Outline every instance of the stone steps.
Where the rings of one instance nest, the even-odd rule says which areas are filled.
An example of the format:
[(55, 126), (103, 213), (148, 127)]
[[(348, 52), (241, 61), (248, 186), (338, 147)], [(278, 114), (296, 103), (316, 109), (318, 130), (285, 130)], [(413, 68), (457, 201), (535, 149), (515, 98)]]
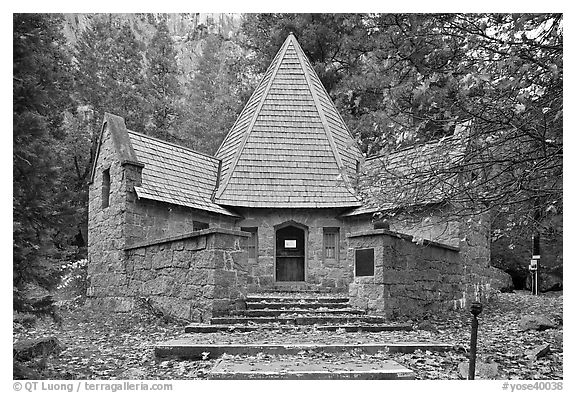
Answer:
[[(374, 342), (365, 338), (343, 339), (344, 332), (379, 332), (408, 331), (412, 329), (411, 324), (391, 323), (383, 316), (366, 314), (365, 310), (351, 308), (347, 297), (323, 292), (275, 292), (251, 294), (246, 297), (246, 309), (232, 312), (228, 315), (210, 318), (210, 324), (191, 324), (185, 328), (187, 337), (156, 344), (155, 349), (156, 358), (194, 359), (221, 358), (206, 377), (210, 379), (412, 379), (412, 371), (385, 357), (388, 352), (443, 351), (451, 349), (450, 345), (441, 343), (419, 342), (393, 342), (399, 338), (403, 338), (403, 334), (393, 333)], [(354, 355), (355, 351), (376, 356), (378, 361), (364, 364)], [(313, 343), (306, 342), (307, 337), (317, 337)], [(324, 359), (325, 354), (331, 354), (335, 358)], [(336, 332), (332, 341), (329, 332)], [(337, 357), (344, 359), (332, 362)], [(206, 334), (205, 338), (196, 334)]]
[[(233, 324), (193, 324), (185, 327), (185, 333), (204, 333), (227, 332), (251, 332), (261, 330), (294, 331), (311, 328), (311, 325), (293, 325), (289, 324), (281, 325), (277, 323), (272, 323), (266, 324), (262, 323), (257, 325)], [(411, 331), (413, 327), (409, 324), (381, 324), (373, 325), (358, 323), (353, 324), (343, 324), (325, 325), (313, 326), (314, 329), (322, 331), (335, 331), (342, 330), (346, 332), (376, 332), (399, 331)]]
[(293, 293), (298, 295), (307, 294), (326, 294), (330, 295), (334, 293), (332, 289), (320, 287), (312, 288), (307, 284), (303, 283), (292, 283), (285, 282), (281, 283), (275, 283), (272, 287), (266, 288), (261, 288), (254, 292), (251, 293), (256, 294), (277, 294), (284, 295)]
[(257, 305), (259, 303), (298, 303), (296, 304), (310, 303), (314, 304), (321, 303), (349, 303), (349, 297), (322, 296), (318, 297), (302, 296), (297, 297), (287, 296), (279, 296), (277, 295), (273, 296), (251, 295), (247, 295), (246, 300), (247, 304), (253, 305)]
[(358, 323), (356, 324), (350, 324), (326, 325), (316, 326), (315, 329), (322, 331), (335, 331), (342, 330), (346, 332), (375, 332), (398, 331), (411, 331), (413, 328), (411, 324), (381, 324), (371, 325)]
[(199, 344), (191, 340), (185, 338), (166, 341), (155, 346), (155, 356), (162, 359), (171, 358), (197, 360), (205, 358), (217, 358), (225, 354), (230, 355), (248, 355), (255, 356), (260, 353), (268, 355), (296, 355), (304, 352), (338, 353), (349, 351), (358, 351), (368, 354), (375, 354), (379, 352), (392, 352), (411, 353), (416, 350), (441, 352), (449, 350), (453, 347), (445, 343), (417, 342), (358, 343), (350, 344), (316, 344), (312, 343), (290, 344), (264, 344), (260, 343), (254, 344)]
[(338, 309), (348, 308), (350, 307), (347, 301), (340, 301), (343, 299), (332, 299), (332, 302), (308, 301), (295, 302), (293, 301), (280, 301), (276, 302), (260, 301), (247, 301), (246, 303), (247, 309), (255, 310), (260, 309), (288, 309), (292, 308), (307, 309), (317, 309), (321, 308)]
[(248, 317), (242, 316), (216, 317), (212, 318), (210, 323), (218, 325), (229, 324), (267, 324), (274, 323), (298, 325), (333, 324), (352, 324), (356, 323), (371, 324), (387, 324), (387, 318), (379, 316), (357, 315), (338, 315), (334, 316), (314, 315), (303, 315), (301, 316), (288, 316)]
[(210, 325), (233, 325), (278, 324), (302, 325), (343, 324), (386, 324), (385, 318), (380, 316), (367, 316), (365, 311), (350, 307), (348, 298), (342, 295), (311, 291), (303, 292), (276, 292), (249, 294), (246, 298), (246, 309), (234, 311), (225, 316), (212, 317)]
[(414, 372), (391, 360), (379, 360), (375, 362), (358, 362), (358, 359), (343, 356), (336, 359), (327, 360), (314, 358), (310, 359), (297, 356), (286, 356), (269, 359), (221, 359), (208, 374), (208, 379), (221, 380), (251, 380), (255, 379), (262, 380), (270, 379), (281, 380), (337, 380), (341, 379), (384, 380), (414, 379)]
[(251, 332), (261, 330), (276, 330), (291, 331), (297, 329), (297, 326), (272, 324), (267, 325), (263, 324), (259, 325), (224, 324), (192, 324), (185, 327), (185, 333), (204, 333), (227, 332)]
[(186, 327), (186, 333), (202, 333), (234, 331), (239, 332), (248, 332), (260, 329), (273, 330), (279, 330), (286, 329), (285, 325), (303, 328), (314, 325), (318, 330), (333, 331), (340, 329), (349, 332), (361, 331), (376, 332), (396, 330), (409, 330), (412, 326), (389, 324), (385, 317), (376, 315), (366, 315), (365, 310), (351, 308), (346, 297), (339, 295), (308, 291), (307, 293), (297, 292), (276, 292), (249, 294), (246, 298), (246, 309), (233, 311), (228, 315), (212, 317), (209, 325), (195, 324)]
[(315, 317), (329, 315), (363, 315), (367, 313), (363, 310), (353, 309), (349, 308), (337, 309), (308, 309), (288, 308), (286, 309), (258, 309), (254, 310), (250, 309), (231, 312), (230, 315), (233, 316), (256, 317), (279, 317), (284, 316), (288, 317), (293, 315)]

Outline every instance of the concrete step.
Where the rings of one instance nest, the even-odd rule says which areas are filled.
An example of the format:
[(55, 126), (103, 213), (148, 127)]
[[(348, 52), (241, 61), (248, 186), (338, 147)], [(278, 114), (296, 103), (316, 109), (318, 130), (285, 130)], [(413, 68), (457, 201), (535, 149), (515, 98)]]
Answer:
[(265, 295), (255, 294), (253, 295), (247, 295), (246, 300), (247, 303), (258, 303), (262, 302), (273, 303), (296, 303), (300, 304), (305, 303), (349, 303), (349, 297), (337, 296), (327, 296), (323, 295), (321, 296), (293, 295), (286, 294), (282, 295)]
[(305, 351), (329, 353), (341, 353), (347, 351), (359, 351), (369, 354), (375, 354), (381, 351), (411, 353), (418, 349), (425, 351), (446, 351), (451, 349), (452, 345), (434, 342), (397, 342), (338, 344), (315, 344), (311, 343), (291, 344), (199, 344), (189, 339), (175, 339), (156, 344), (155, 349), (155, 355), (159, 358), (171, 358), (195, 360), (205, 358), (218, 358), (224, 354), (233, 355), (256, 355), (260, 353), (271, 355), (295, 355)]
[(387, 325), (379, 324), (375, 325), (361, 324), (349, 324), (347, 325), (340, 324), (336, 325), (326, 325), (316, 326), (316, 330), (323, 331), (332, 331), (343, 330), (347, 332), (374, 332), (397, 331), (409, 331), (413, 329), (411, 324), (385, 324)]
[(385, 317), (378, 316), (358, 315), (341, 315), (333, 316), (329, 315), (325, 316), (317, 315), (304, 315), (300, 316), (289, 316), (267, 317), (251, 317), (239, 316), (217, 317), (211, 318), (211, 324), (236, 324), (234, 325), (245, 324), (278, 323), (285, 324), (304, 325), (323, 324), (352, 324), (356, 323), (373, 324), (387, 324), (387, 321)]
[(346, 309), (268, 309), (250, 310), (252, 309), (245, 310), (233, 311), (229, 314), (232, 316), (261, 317), (277, 317), (282, 315), (291, 316), (290, 314), (295, 314), (312, 317), (330, 315), (363, 315), (367, 313), (363, 310), (353, 309), (348, 308)]
[[(193, 324), (185, 327), (185, 333), (204, 333), (227, 332), (249, 332), (256, 331), (262, 329), (264, 325), (260, 326), (248, 325), (216, 325), (202, 324)], [(277, 326), (270, 327), (273, 329), (278, 329)]]
[(311, 285), (304, 283), (290, 283), (287, 282), (283, 283), (275, 283), (272, 287), (266, 288), (261, 288), (254, 292), (251, 292), (251, 294), (270, 294), (274, 295), (276, 294), (285, 295), (290, 294), (301, 295), (305, 294), (310, 295), (316, 295), (320, 294), (329, 295), (343, 295), (348, 293), (346, 292), (336, 292), (329, 288), (318, 287), (314, 288), (309, 286)]
[(337, 309), (350, 308), (348, 302), (320, 302), (304, 301), (300, 302), (288, 301), (273, 302), (263, 301), (251, 301), (246, 303), (248, 309), (286, 309), (290, 308), (307, 309), (315, 309), (322, 308)]
[[(274, 330), (290, 332), (291, 331), (297, 331), (300, 329), (307, 329), (309, 325), (304, 325), (300, 326), (294, 325), (280, 325), (276, 323), (272, 324), (244, 325), (231, 325), (221, 324), (217, 325), (207, 324), (192, 324), (185, 327), (185, 333), (204, 333), (227, 332), (251, 332), (261, 330)], [(379, 325), (357, 324), (349, 324), (347, 325), (341, 324), (339, 325), (324, 325), (316, 326), (315, 329), (321, 331), (336, 331), (341, 329), (347, 332), (374, 332), (397, 331), (411, 331), (413, 327), (409, 324), (395, 324)]]
[(223, 359), (216, 364), (207, 376), (208, 379), (225, 380), (279, 379), (286, 380), (328, 380), (339, 379), (362, 380), (383, 380), (414, 379), (414, 372), (392, 360), (380, 360), (376, 362), (365, 362), (359, 363), (357, 359), (346, 358), (337, 360), (311, 359), (299, 357), (284, 357), (279, 359), (255, 359)]

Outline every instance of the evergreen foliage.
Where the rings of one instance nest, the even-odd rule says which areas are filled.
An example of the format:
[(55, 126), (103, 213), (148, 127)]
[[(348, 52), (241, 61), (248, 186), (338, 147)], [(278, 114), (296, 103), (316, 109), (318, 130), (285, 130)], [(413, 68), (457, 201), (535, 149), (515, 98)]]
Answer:
[(204, 45), (192, 78), (186, 86), (186, 94), (184, 99), (186, 104), (186, 114), (181, 128), (186, 136), (181, 138), (193, 149), (210, 154), (215, 154), (218, 147), (235, 121), (248, 97), (251, 87), (244, 82), (244, 73), (241, 52), (237, 51), (235, 45), (219, 36), (214, 34), (208, 34), (204, 41)]
[(63, 139), (60, 130), (64, 111), (70, 109), (72, 103), (70, 99), (71, 81), (69, 77), (70, 63), (63, 37), (60, 32), (61, 18), (56, 15), (15, 14), (13, 18), (14, 27), (13, 34), (14, 55), (13, 96), (13, 258), (14, 310), (35, 312), (32, 301), (26, 297), (25, 290), (30, 283), (47, 290), (54, 288), (58, 281), (59, 275), (56, 260), (66, 257), (66, 244), (57, 238), (69, 221), (70, 210), (65, 199), (67, 185), (62, 179), (57, 152), (53, 148)]
[(181, 115), (180, 103), (181, 95), (178, 78), (179, 72), (176, 60), (176, 52), (166, 23), (163, 19), (158, 25), (155, 33), (146, 49), (146, 55), (147, 65), (146, 69), (147, 83), (147, 100), (151, 108), (151, 118), (147, 125), (152, 135), (168, 140), (172, 139), (176, 131), (173, 127), (179, 123)]
[(143, 44), (137, 40), (129, 24), (116, 16), (110, 15), (96, 15), (87, 29), (83, 31), (76, 45), (75, 62), (75, 92), (78, 96), (78, 101), (94, 110), (94, 129), (98, 129), (98, 122), (102, 121), (104, 112), (109, 112), (124, 117), (126, 121), (133, 129), (144, 130), (147, 122), (147, 110), (148, 103), (145, 97), (145, 78), (143, 48)]

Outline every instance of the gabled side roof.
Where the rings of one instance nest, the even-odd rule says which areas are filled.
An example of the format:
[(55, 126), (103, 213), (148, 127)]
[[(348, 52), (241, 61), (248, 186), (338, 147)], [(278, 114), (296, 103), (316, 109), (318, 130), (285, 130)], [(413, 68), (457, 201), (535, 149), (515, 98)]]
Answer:
[(452, 169), (461, 163), (467, 146), (460, 135), (454, 135), (442, 139), (420, 144), (395, 151), (387, 155), (372, 157), (366, 159), (359, 178), (358, 184), (359, 192), (363, 198), (363, 205), (343, 215), (351, 216), (412, 206), (433, 204), (444, 202), (453, 190), (458, 180), (458, 173)]
[(357, 162), (362, 160), (361, 152), (348, 130), (294, 36), (290, 34), (275, 57), (249, 101), (217, 152), (216, 157), (222, 160), (222, 181), (217, 191), (215, 201), (220, 204), (232, 206), (282, 208), (354, 207), (361, 204), (350, 183), (349, 176), (356, 172)]
[(237, 215), (214, 203), (211, 199), (217, 184), (220, 161), (213, 157), (167, 142), (142, 134), (128, 130), (122, 117), (106, 113), (105, 115), (91, 177), (92, 182), (99, 154), (103, 133), (108, 129), (121, 165), (130, 164), (142, 167), (142, 185), (134, 188), (139, 198), (154, 200), (198, 209), (231, 216)]
[(99, 137), (95, 156), (91, 172), (89, 183), (93, 183), (98, 158), (100, 153), (100, 149), (104, 133), (107, 129), (110, 134), (117, 154), (120, 162), (122, 165), (129, 163), (142, 166), (142, 163), (138, 162), (137, 158), (133, 149), (127, 133), (125, 122), (123, 118), (109, 113), (105, 113)]
[(144, 165), (142, 173), (142, 186), (134, 187), (139, 198), (149, 199), (203, 210), (230, 216), (237, 216), (228, 210), (214, 203), (211, 198), (217, 184), (219, 160), (213, 157), (139, 133), (127, 131), (137, 157)]

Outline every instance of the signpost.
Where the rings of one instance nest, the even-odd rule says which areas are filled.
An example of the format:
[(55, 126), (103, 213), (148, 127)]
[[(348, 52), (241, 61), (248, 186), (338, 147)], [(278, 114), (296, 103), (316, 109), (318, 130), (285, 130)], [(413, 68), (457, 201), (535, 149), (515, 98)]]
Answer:
[(532, 282), (531, 281), (532, 287), (532, 295), (538, 295), (538, 272), (540, 256), (540, 237), (538, 233), (532, 237), (532, 258), (530, 262), (529, 270), (531, 274)]
[(531, 280), (532, 294), (534, 295), (538, 295), (538, 267), (539, 263), (540, 255), (533, 255), (529, 266), (529, 270), (531, 274), (531, 276), (532, 282)]

